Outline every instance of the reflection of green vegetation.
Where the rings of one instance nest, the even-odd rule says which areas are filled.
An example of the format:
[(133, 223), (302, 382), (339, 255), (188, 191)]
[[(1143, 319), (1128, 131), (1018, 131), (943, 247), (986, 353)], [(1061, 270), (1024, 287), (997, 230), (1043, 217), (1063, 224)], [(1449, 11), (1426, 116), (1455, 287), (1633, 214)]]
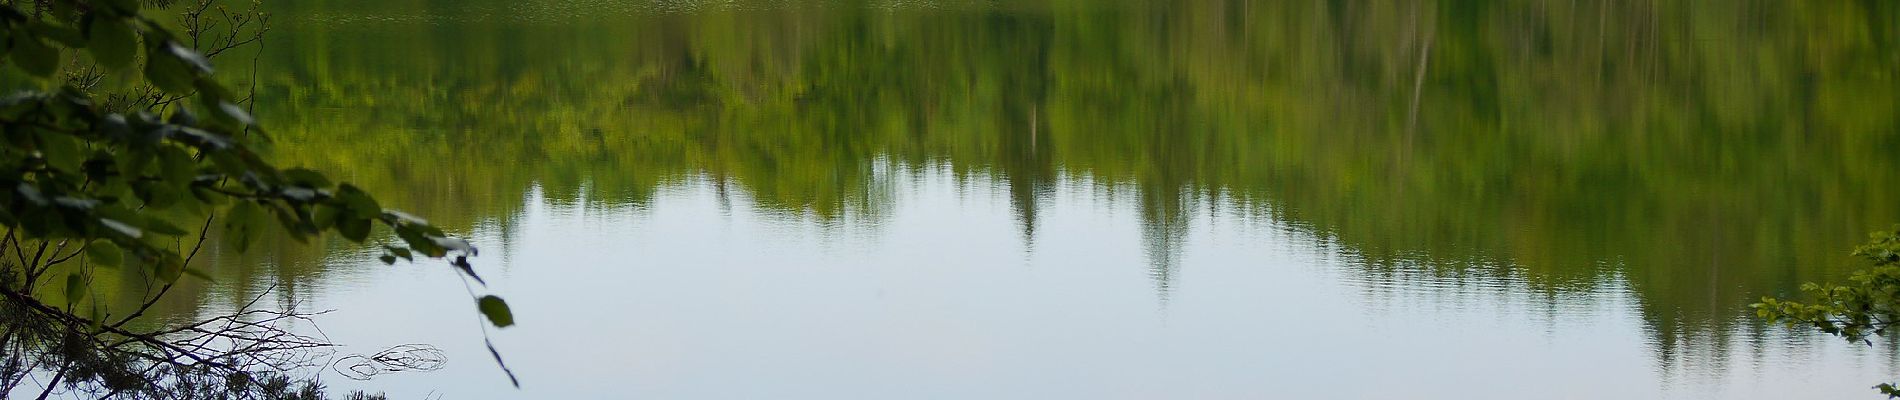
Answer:
[(533, 185), (553, 200), (641, 204), (661, 185), (696, 173), (746, 189), (764, 208), (827, 217), (881, 213), (890, 186), (871, 170), (880, 159), (918, 166), (947, 161), (958, 174), (990, 174), (1007, 184), (1027, 235), (1033, 235), (1037, 201), (1062, 177), (1082, 176), (1136, 193), (1157, 275), (1165, 281), (1194, 205), (1213, 195), (1312, 229), (1365, 255), (1373, 272), (1410, 262), (1461, 270), (1508, 264), (1548, 291), (1591, 285), (1616, 270), (1638, 294), (1652, 328), (1666, 335), (1733, 318), (1747, 299), (1836, 275), (1846, 256), (1835, 249), (1872, 226), (1900, 220), (1895, 51), (1900, 7), (1883, 2), (1548, 2), (1502, 0), (1418, 6), (1418, 2), (1344, 1), (1296, 4), (1206, 1), (1115, 9), (1059, 4), (992, 11), (703, 12), (546, 26), (530, 22), (473, 24), (317, 19), (287, 21), (262, 64), (264, 118), (282, 123), (278, 144), (294, 164), (338, 172), (378, 193), (407, 194), (388, 201), (462, 228), (489, 219), (506, 226)]

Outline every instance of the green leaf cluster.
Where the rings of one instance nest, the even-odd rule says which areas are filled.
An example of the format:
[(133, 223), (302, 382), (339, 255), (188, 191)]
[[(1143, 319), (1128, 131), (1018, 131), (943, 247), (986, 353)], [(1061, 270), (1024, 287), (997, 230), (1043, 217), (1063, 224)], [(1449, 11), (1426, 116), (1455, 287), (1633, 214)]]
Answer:
[[(1759, 317), (1771, 323), (1779, 323), (1787, 326), (1812, 328), (1851, 341), (1872, 345), (1871, 337), (1891, 335), (1894, 322), (1900, 321), (1900, 225), (1893, 230), (1871, 233), (1869, 242), (1856, 248), (1853, 253), (1874, 263), (1873, 268), (1854, 273), (1845, 284), (1804, 284), (1801, 288), (1812, 300), (1803, 302), (1767, 297), (1752, 305)], [(1900, 389), (1891, 383), (1884, 383), (1875, 387), (1891, 398), (1900, 398)]]
[[(188, 232), (159, 215), (183, 215), (221, 221), (227, 246), (242, 251), (263, 237), (281, 235), (302, 241), (331, 232), (356, 243), (365, 243), (385, 237), (381, 230), (401, 241), (383, 245), (382, 261), (413, 260), (415, 255), (447, 260), (458, 271), (480, 282), (468, 260), (478, 249), (415, 216), (383, 208), (371, 194), (348, 183), (335, 182), (315, 170), (277, 168), (253, 149), (268, 138), (234, 93), (214, 78), (210, 59), (185, 44), (162, 24), (140, 14), (138, 0), (55, 0), (45, 9), (22, 10), (18, 4), (0, 5), (0, 50), (5, 63), (43, 81), (58, 79), (69, 54), (90, 53), (93, 63), (117, 72), (136, 73), (166, 95), (192, 99), (187, 105), (119, 113), (97, 105), (87, 92), (68, 86), (55, 91), (19, 91), (0, 95), (0, 185), (0, 225), (21, 240), (84, 242), (86, 259), (99, 266), (131, 268), (169, 284), (192, 272), (175, 245)], [(478, 309), (499, 327), (512, 324), (512, 315), (499, 298), (485, 296)], [(69, 274), (65, 286), (68, 298), (81, 297), (89, 288), (83, 276)]]

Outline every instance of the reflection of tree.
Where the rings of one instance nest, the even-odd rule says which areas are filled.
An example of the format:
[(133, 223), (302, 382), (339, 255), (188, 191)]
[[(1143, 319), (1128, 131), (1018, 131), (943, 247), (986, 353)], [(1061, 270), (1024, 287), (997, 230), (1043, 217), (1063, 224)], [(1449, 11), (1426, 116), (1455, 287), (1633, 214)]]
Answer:
[(1041, 143), (1047, 127), (1039, 112), (1047, 101), (1047, 83), (1050, 79), (1048, 61), (1052, 22), (1045, 18), (994, 13), (983, 16), (983, 23), (998, 26), (991, 34), (983, 35), (987, 42), (979, 45), (1000, 52), (1002, 59), (1014, 61), (997, 65), (989, 72), (1002, 88), (994, 111), (998, 117), (991, 120), (998, 137), (996, 156), (992, 163), (1002, 184), (1007, 185), (1012, 209), (1016, 215), (1026, 249), (1033, 251), (1040, 203), (1049, 197), (1055, 189), (1057, 171), (1051, 160), (1050, 148)]
[[(1211, 192), (1332, 238), (1365, 258), (1364, 274), (1419, 266), (1501, 281), (1500, 264), (1521, 272), (1524, 284), (1549, 293), (1588, 291), (1614, 272), (1640, 298), (1645, 321), (1666, 342), (1722, 330), (1753, 297), (1836, 275), (1847, 260), (1838, 250), (1870, 228), (1900, 219), (1896, 78), (1869, 71), (1895, 71), (1896, 6), (1884, 3), (1744, 1), (1716, 9), (1671, 2), (1404, 2), (1364, 0), (1294, 4), (1208, 0), (1111, 10), (1065, 2), (981, 12), (718, 12), (548, 26), (293, 25), (264, 61), (265, 118), (308, 129), (276, 132), (282, 147), (332, 149), (299, 161), (321, 170), (356, 171), (349, 179), (379, 192), (423, 186), (392, 202), (464, 228), (491, 219), (506, 224), (535, 184), (554, 202), (585, 198), (611, 206), (640, 205), (662, 186), (702, 173), (723, 190), (742, 191), (766, 210), (829, 217), (880, 215), (892, 189), (877, 160), (912, 166), (946, 165), (962, 177), (987, 172), (1005, 186), (1025, 241), (1033, 247), (1040, 211), (1057, 182), (1096, 182), (1134, 194), (1158, 287), (1170, 287), (1198, 197)], [(363, 115), (336, 115), (326, 109), (379, 110)]]
[(1150, 275), (1155, 282), (1157, 292), (1165, 299), (1171, 290), (1179, 271), (1180, 258), (1189, 228), (1189, 221), (1194, 211), (1183, 199), (1186, 195), (1179, 186), (1173, 187), (1147, 185), (1140, 189), (1138, 204), (1142, 228), (1142, 240), (1144, 251), (1149, 259)]

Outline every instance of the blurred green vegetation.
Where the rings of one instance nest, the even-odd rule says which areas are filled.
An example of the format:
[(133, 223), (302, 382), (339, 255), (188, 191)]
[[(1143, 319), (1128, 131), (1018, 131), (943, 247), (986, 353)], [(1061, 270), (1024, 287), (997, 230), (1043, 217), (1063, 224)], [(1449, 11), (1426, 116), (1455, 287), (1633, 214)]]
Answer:
[[(937, 167), (1006, 185), (1027, 236), (1033, 236), (1038, 205), (1058, 185), (1088, 182), (1131, 193), (1163, 283), (1192, 216), (1210, 203), (1306, 229), (1359, 255), (1364, 275), (1422, 268), (1444, 274), (1519, 276), (1550, 294), (1592, 290), (1608, 279), (1625, 279), (1665, 350), (1684, 332), (1726, 332), (1755, 298), (1842, 276), (1855, 265), (1842, 247), (1900, 219), (1900, 43), (1900, 4), (1882, 1), (1367, 1), (1265, 2), (1195, 1), (1158, 3), (1038, 2), (1029, 5), (830, 3), (807, 6), (671, 8), (641, 2), (359, 1), (273, 4), (277, 23), (256, 66), (261, 119), (272, 122), (280, 163), (332, 172), (456, 232), (490, 223), (506, 234), (537, 186), (550, 202), (616, 207), (641, 205), (669, 184), (700, 177), (746, 191), (764, 210), (825, 218), (883, 215), (895, 189), (880, 166)], [(286, 268), (231, 273), (274, 273), (308, 281), (323, 271), (321, 253), (282, 246), (262, 253)]]

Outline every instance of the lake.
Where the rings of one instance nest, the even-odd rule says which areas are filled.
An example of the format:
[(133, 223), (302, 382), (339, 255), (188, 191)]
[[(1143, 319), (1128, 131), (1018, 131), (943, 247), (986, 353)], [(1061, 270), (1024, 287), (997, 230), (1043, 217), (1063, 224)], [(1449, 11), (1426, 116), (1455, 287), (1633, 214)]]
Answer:
[(1893, 343), (1872, 347), (1757, 323), (1747, 304), (1867, 266), (1847, 253), (1870, 232), (1900, 221), (1900, 14), (1893, 5), (1845, 2), (1707, 1), (923, 2), (349, 1), (267, 3), (274, 26), (256, 52), (219, 56), (221, 78), (256, 82), (257, 108), (279, 165), (318, 168), (477, 243), (488, 290), (508, 297), (520, 325), (489, 333), (522, 385), (514, 389), (483, 347), (483, 323), (455, 272), (440, 263), (382, 265), (371, 251), (337, 240), (268, 243), (241, 255), (217, 247), (199, 263), (215, 280), (191, 279), (163, 308), (172, 320), (211, 315), (263, 295), (264, 303), (326, 313), (304, 328), (343, 345), (331, 358), (413, 344), (439, 347), (448, 360), (440, 370), (391, 372), (358, 381), (328, 367), (320, 375), (333, 389), (370, 389), (402, 398), (1676, 398), (1689, 399), (1878, 398), (1870, 386), (1900, 374)]

